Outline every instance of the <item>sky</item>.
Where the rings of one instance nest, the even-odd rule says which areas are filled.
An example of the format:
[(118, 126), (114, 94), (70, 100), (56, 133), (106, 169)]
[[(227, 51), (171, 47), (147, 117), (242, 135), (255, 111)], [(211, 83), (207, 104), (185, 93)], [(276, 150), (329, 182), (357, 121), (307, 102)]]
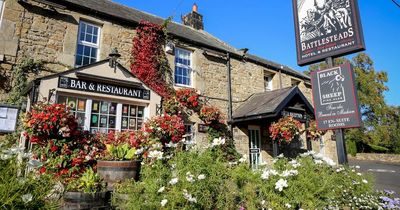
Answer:
[[(297, 66), (292, 4), (292, 0), (252, 0), (248, 1), (238, 0), (223, 1), (219, 0), (113, 0), (113, 1), (165, 18), (172, 16), (175, 22), (181, 22), (180, 17), (190, 12), (194, 2), (198, 5), (198, 12), (203, 15), (205, 31), (226, 42), (236, 48), (248, 48), (250, 53), (287, 66), (299, 71), (307, 70), (308, 66), (301, 67)], [(359, 0), (358, 3), (366, 48), (365, 52), (373, 59), (376, 70), (388, 72), (389, 81), (385, 84), (390, 88), (385, 94), (385, 101), (390, 105), (400, 106), (400, 7), (396, 6), (391, 0)], [(351, 58), (355, 53), (346, 57)], [(400, 5), (400, 0), (396, 0)]]

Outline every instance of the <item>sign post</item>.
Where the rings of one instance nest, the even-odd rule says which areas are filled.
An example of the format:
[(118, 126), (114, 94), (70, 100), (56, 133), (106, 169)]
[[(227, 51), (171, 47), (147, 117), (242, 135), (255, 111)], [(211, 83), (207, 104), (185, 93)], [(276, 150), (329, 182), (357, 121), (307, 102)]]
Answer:
[(360, 127), (361, 121), (355, 86), (354, 85), (354, 73), (351, 68), (350, 64), (337, 67), (333, 67), (332, 57), (337, 57), (360, 51), (365, 50), (365, 47), (359, 14), (357, 0), (293, 0), (294, 22), (296, 38), (297, 60), (298, 65), (301, 66), (318, 62), (325, 60), (328, 65), (328, 69), (312, 72), (311, 76), (313, 99), (318, 130), (335, 130), (338, 161), (341, 164), (347, 164), (347, 157), (344, 138), (344, 128)]

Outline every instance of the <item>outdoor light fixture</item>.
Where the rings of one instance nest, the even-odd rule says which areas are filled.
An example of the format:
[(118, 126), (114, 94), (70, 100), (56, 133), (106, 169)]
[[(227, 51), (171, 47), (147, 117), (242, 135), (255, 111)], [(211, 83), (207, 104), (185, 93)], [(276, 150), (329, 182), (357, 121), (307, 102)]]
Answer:
[(168, 41), (168, 42), (165, 47), (165, 49), (166, 53), (173, 54), (174, 52), (175, 45), (172, 41)]
[(121, 54), (119, 54), (117, 48), (113, 48), (110, 54), (109, 55), (109, 66), (115, 69), (117, 61), (118, 58), (121, 57)]

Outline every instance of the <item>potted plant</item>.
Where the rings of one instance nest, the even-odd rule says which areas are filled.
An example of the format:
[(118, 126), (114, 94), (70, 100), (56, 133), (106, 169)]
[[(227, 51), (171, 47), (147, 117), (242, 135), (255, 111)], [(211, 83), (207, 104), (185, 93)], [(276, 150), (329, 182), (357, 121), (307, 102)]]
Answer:
[(92, 168), (88, 168), (78, 179), (74, 179), (70, 181), (67, 185), (66, 190), (63, 197), (64, 205), (63, 209), (79, 209), (106, 208), (107, 204), (106, 197), (106, 184), (98, 174), (94, 172)]
[(299, 121), (290, 116), (279, 118), (278, 122), (272, 123), (269, 128), (270, 136), (271, 137), (273, 141), (277, 141), (279, 144), (283, 142), (284, 143), (288, 143), (288, 144), (292, 141), (298, 138), (300, 134), (301, 124)]
[(106, 148), (97, 162), (97, 170), (99, 174), (107, 183), (110, 190), (112, 190), (115, 183), (128, 179), (134, 179), (138, 180), (141, 162), (141, 157), (143, 150), (144, 140), (141, 138), (137, 138), (136, 132), (125, 131), (123, 132), (111, 132), (107, 134), (96, 134), (100, 140), (104, 144)]

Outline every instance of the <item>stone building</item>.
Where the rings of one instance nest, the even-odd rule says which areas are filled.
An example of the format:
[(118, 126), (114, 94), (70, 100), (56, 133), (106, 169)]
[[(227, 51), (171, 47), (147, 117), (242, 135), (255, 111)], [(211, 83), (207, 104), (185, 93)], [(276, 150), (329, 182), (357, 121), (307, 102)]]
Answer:
[[(272, 144), (268, 136), (267, 126), (284, 113), (301, 114), (304, 119), (313, 112), (308, 102), (311, 98), (311, 86), (309, 77), (288, 67), (248, 53), (246, 49), (237, 49), (204, 31), (203, 17), (198, 11), (197, 5), (194, 5), (191, 12), (182, 17), (183, 23), (172, 22), (168, 25), (169, 43), (166, 49), (167, 58), (174, 72), (174, 84), (176, 88), (187, 87), (195, 88), (200, 94), (206, 96), (209, 102), (223, 110), (227, 118), (233, 125), (233, 132), (236, 146), (241, 153), (249, 155), (256, 165), (262, 160), (268, 161), (272, 155)], [(136, 34), (135, 30), (141, 20), (145, 20), (159, 24), (164, 23), (162, 18), (106, 0), (0, 0), (0, 78), (6, 84), (13, 67), (27, 57), (43, 61), (48, 72), (41, 72), (45, 75), (61, 74), (69, 68), (77, 72), (88, 65), (100, 64), (106, 59), (113, 48), (117, 48), (121, 55), (118, 62), (121, 67), (129, 70), (133, 40)], [(206, 142), (205, 134), (199, 131), (200, 121), (193, 119), (187, 126), (187, 130), (197, 143)], [(313, 150), (322, 150), (336, 161), (336, 150), (333, 142), (326, 137), (321, 145), (317, 142), (313, 142)], [(56, 101), (60, 102), (60, 87), (48, 87), (49, 90), (56, 89), (53, 93)], [(146, 108), (155, 105), (149, 102), (143, 105), (148, 118), (154, 113)], [(134, 82), (129, 75), (124, 78), (120, 75), (119, 79)], [(255, 104), (264, 108), (252, 113), (252, 108), (257, 108)], [(44, 91), (39, 98), (48, 98)], [(99, 93), (101, 97), (107, 99), (107, 94)], [(3, 90), (0, 99), (7, 97)], [(306, 148), (305, 141), (299, 147)], [(120, 98), (110, 97), (117, 102)], [(99, 76), (105, 76), (102, 72), (98, 72)], [(278, 98), (282, 100), (270, 102)], [(102, 78), (103, 82), (110, 79)], [(278, 97), (283, 95), (288, 97)]]

